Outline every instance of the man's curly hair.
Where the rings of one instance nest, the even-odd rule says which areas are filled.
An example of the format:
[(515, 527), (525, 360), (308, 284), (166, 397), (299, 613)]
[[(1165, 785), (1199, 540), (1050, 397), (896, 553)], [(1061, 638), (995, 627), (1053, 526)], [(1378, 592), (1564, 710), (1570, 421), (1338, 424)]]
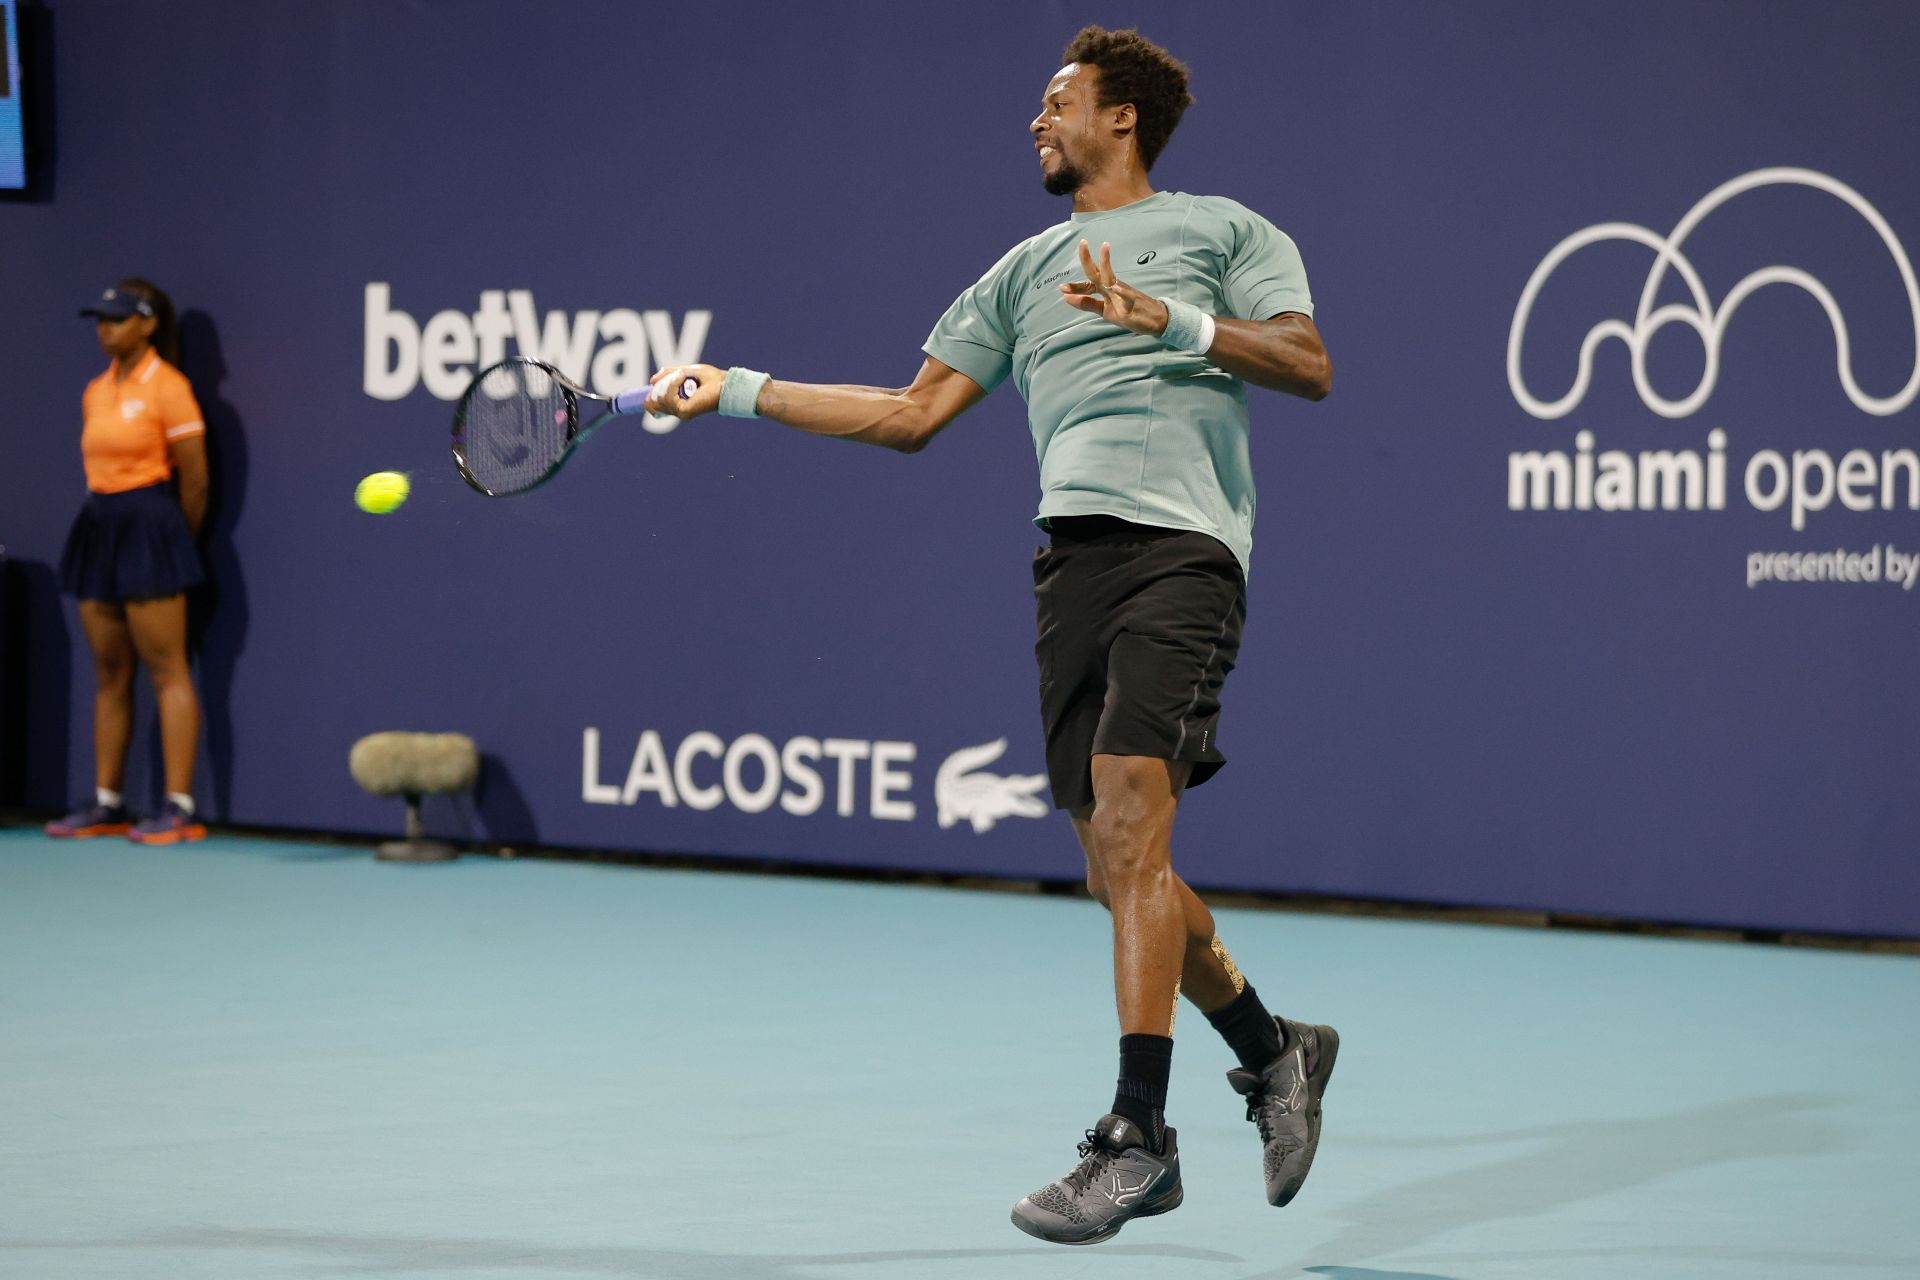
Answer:
[(1092, 24), (1082, 29), (1065, 48), (1061, 65), (1076, 63), (1100, 69), (1098, 105), (1104, 108), (1130, 103), (1135, 106), (1138, 120), (1135, 137), (1144, 165), (1150, 169), (1193, 100), (1188, 90), (1188, 68), (1161, 47), (1131, 28), (1113, 32)]

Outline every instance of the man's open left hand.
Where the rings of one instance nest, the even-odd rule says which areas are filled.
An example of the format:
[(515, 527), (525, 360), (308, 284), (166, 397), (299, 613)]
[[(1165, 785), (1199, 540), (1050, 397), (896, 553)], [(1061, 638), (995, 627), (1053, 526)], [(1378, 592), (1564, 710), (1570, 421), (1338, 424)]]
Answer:
[(1079, 246), (1079, 258), (1087, 279), (1062, 284), (1060, 288), (1064, 301), (1075, 308), (1099, 315), (1107, 321), (1132, 331), (1158, 337), (1165, 332), (1168, 320), (1167, 308), (1159, 300), (1118, 280), (1112, 268), (1110, 243), (1102, 243), (1100, 262), (1094, 262), (1088, 242), (1083, 239)]

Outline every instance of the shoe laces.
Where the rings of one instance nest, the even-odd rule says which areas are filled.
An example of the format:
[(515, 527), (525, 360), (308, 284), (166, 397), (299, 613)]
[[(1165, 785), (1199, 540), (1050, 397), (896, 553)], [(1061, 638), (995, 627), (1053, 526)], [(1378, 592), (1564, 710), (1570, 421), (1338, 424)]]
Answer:
[[(1276, 1112), (1280, 1114), (1291, 1114), (1295, 1108), (1276, 1098), (1274, 1089), (1268, 1084), (1246, 1095), (1246, 1119), (1255, 1123), (1263, 1141), (1270, 1142), (1275, 1138), (1273, 1119)], [(1295, 1091), (1304, 1096), (1308, 1087), (1303, 1079), (1295, 1084)]]
[(1265, 1107), (1266, 1091), (1260, 1090), (1246, 1096), (1246, 1119), (1255, 1123), (1260, 1136), (1263, 1142), (1271, 1142), (1274, 1137), (1273, 1128)]
[(1082, 1158), (1080, 1163), (1062, 1181), (1078, 1192), (1085, 1192), (1117, 1153), (1099, 1145), (1095, 1131), (1087, 1130), (1084, 1135), (1085, 1140), (1077, 1145), (1077, 1152)]
[[(1246, 1109), (1246, 1119), (1255, 1123), (1263, 1141), (1273, 1141), (1274, 1135), (1268, 1104), (1273, 1092), (1270, 1081), (1263, 1080), (1262, 1085), (1245, 1095)], [(1303, 1097), (1310, 1088), (1311, 1070), (1315, 1064), (1304, 1051), (1301, 1064), (1304, 1075), (1297, 1080), (1296, 1089)], [(1289, 1113), (1296, 1108), (1281, 1103), (1279, 1110), (1284, 1114)]]

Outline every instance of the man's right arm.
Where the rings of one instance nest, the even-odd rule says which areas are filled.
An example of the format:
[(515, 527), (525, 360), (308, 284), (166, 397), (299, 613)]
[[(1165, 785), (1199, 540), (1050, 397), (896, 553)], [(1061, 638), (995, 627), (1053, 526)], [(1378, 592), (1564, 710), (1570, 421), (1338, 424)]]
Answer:
[[(947, 424), (989, 393), (979, 383), (935, 358), (928, 357), (911, 385), (898, 389), (851, 385), (829, 385), (770, 380), (761, 388), (755, 405), (759, 414), (812, 434), (847, 439), (910, 453), (919, 451)], [(727, 371), (709, 365), (688, 365), (663, 370), (655, 377), (647, 408), (687, 420), (717, 409)], [(683, 397), (667, 389), (682, 387), (689, 378), (694, 384), (691, 394)]]

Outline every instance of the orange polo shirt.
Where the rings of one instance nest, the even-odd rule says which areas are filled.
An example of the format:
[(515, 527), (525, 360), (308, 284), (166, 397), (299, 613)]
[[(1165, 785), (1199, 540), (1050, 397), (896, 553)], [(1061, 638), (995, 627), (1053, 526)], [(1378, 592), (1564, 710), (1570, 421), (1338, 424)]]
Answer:
[(112, 365), (88, 384), (83, 394), (83, 426), (81, 448), (88, 488), (95, 493), (116, 493), (167, 481), (173, 471), (169, 443), (204, 431), (203, 416), (185, 376), (151, 350), (138, 367), (125, 380), (116, 379)]

